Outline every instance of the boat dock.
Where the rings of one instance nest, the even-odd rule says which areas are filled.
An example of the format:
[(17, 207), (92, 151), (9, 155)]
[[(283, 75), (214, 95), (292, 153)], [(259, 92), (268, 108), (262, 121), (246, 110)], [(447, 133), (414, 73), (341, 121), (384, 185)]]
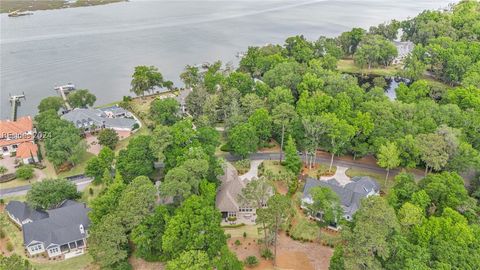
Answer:
[(58, 86), (54, 88), (60, 95), (64, 101), (65, 105), (69, 111), (72, 109), (69, 103), (68, 104), (67, 96), (69, 92), (76, 90), (75, 85), (71, 84), (73, 83), (69, 83), (67, 84), (62, 86)]

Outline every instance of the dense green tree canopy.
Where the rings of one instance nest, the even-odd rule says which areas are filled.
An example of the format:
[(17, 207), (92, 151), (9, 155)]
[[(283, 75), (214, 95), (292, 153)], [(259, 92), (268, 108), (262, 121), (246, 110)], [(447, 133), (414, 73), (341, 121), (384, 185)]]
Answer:
[(47, 210), (53, 208), (57, 207), (64, 201), (68, 199), (76, 199), (80, 197), (80, 195), (75, 184), (74, 183), (64, 179), (47, 179), (33, 184), (31, 189), (27, 192), (27, 200), (28, 204), (34, 208)]

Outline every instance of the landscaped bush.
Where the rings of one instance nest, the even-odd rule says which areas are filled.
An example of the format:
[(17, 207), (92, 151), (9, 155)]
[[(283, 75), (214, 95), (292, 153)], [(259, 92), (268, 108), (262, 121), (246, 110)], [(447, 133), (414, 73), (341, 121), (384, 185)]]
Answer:
[(6, 235), (6, 234), (3, 228), (0, 228), (0, 239), (4, 239)]
[(226, 152), (230, 152), (231, 149), (229, 145), (227, 144), (225, 144), (221, 146), (220, 149), (221, 151)]
[(34, 172), (33, 168), (29, 165), (23, 165), (17, 169), (16, 173), (16, 177), (22, 179), (27, 180), (32, 178), (34, 174)]
[(240, 160), (234, 163), (234, 165), (237, 170), (239, 175), (241, 175), (249, 171), (250, 167), (250, 160), (248, 159), (242, 159), (244, 160)]
[(240, 246), (241, 244), (241, 243), (238, 239), (237, 240), (236, 239), (234, 243), (236, 246)]
[(245, 260), (244, 262), (247, 267), (254, 267), (258, 265), (259, 263), (259, 262), (256, 256), (248, 256)]
[(262, 257), (268, 260), (273, 259), (273, 254), (271, 250), (269, 249), (262, 249), (261, 253), (261, 257)]
[(238, 219), (234, 216), (230, 216), (226, 218), (228, 219), (227, 220), (232, 222), (237, 220)]

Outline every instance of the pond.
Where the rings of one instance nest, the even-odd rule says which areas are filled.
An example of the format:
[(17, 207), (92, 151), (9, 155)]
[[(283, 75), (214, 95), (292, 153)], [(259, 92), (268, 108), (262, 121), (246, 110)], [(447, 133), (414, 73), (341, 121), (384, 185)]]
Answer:
[(351, 74), (357, 78), (360, 86), (365, 86), (367, 91), (368, 91), (374, 87), (374, 79), (380, 77), (384, 78), (386, 83), (386, 85), (384, 88), (385, 95), (391, 100), (395, 100), (396, 98), (396, 89), (402, 82), (408, 85), (410, 84), (410, 80), (406, 78), (389, 76), (387, 77), (371, 75)]

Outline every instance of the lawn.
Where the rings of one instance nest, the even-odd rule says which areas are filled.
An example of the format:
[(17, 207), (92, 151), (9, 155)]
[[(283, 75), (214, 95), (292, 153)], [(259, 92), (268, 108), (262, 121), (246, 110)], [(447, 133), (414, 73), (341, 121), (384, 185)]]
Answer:
[(59, 173), (58, 176), (59, 178), (63, 178), (76, 175), (83, 174), (85, 170), (86, 164), (87, 166), (87, 161), (91, 158), (95, 156), (94, 154), (87, 152), (81, 157), (80, 161), (79, 161), (71, 170), (64, 172)]
[(351, 168), (346, 171), (346, 175), (351, 178), (357, 176), (368, 176), (374, 179), (380, 184), (381, 188), (382, 191), (387, 194), (389, 190), (393, 187), (394, 181), (394, 175), (390, 174), (387, 184), (385, 184), (385, 178), (386, 174), (377, 173), (365, 170)]
[(338, 61), (337, 68), (340, 72), (349, 73), (365, 74), (369, 74), (383, 76), (396, 76), (401, 67), (398, 66), (391, 66), (384, 68), (373, 68), (369, 69), (363, 68), (363, 69), (355, 65), (353, 59), (342, 59)]
[(262, 164), (263, 164), (263, 170), (264, 172), (269, 171), (274, 174), (276, 175), (286, 173), (288, 172), (286, 168), (282, 165), (281, 165), (279, 161), (268, 160), (264, 160)]
[(239, 237), (243, 237), (243, 233), (245, 232), (247, 233), (247, 237), (251, 238), (255, 238), (257, 239), (261, 237), (258, 228), (261, 226), (257, 225), (245, 225), (240, 227), (234, 228), (224, 228), (225, 234), (229, 234), (232, 238)]
[(60, 261), (53, 261), (45, 263), (36, 263), (34, 262), (32, 263), (35, 269), (36, 270), (57, 270), (76, 269), (74, 270), (80, 269), (84, 269), (88, 266), (93, 263), (93, 259), (89, 254), (85, 254), (80, 256), (66, 260)]
[[(101, 184), (97, 185), (91, 183), (83, 190), (82, 194), (82, 198), (81, 196), (80, 201), (85, 202), (87, 205), (101, 193), (104, 188), (104, 185)], [(90, 194), (90, 189), (91, 189), (93, 194)]]

